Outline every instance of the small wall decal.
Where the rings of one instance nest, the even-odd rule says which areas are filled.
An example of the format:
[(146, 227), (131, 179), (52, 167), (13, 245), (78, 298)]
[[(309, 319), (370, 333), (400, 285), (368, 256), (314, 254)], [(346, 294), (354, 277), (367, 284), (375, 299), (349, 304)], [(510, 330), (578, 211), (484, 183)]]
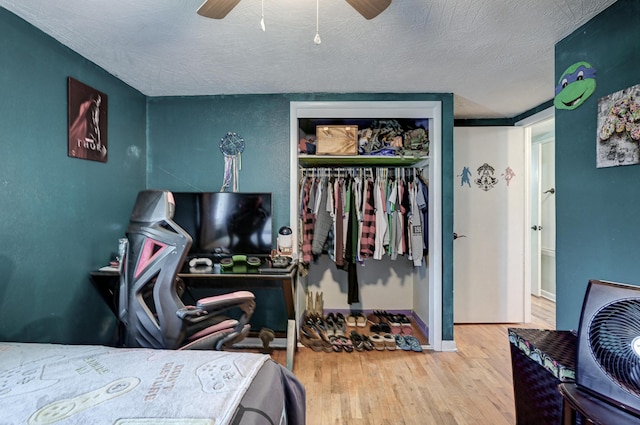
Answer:
[(107, 162), (107, 95), (84, 84), (70, 77), (68, 81), (68, 156), (78, 158), (103, 162)]
[(507, 186), (508, 186), (513, 177), (517, 176), (516, 175), (514, 171), (508, 166), (507, 167), (504, 173), (500, 175), (505, 179)]
[(479, 188), (485, 191), (492, 189), (498, 183), (498, 179), (494, 177), (495, 169), (486, 162), (477, 169), (478, 177), (474, 181)]
[(470, 189), (471, 185), (471, 180), (470, 182), (471, 173), (468, 166), (464, 166), (462, 171), (461, 174), (457, 175), (457, 177), (461, 177), (461, 179), (460, 186), (464, 186), (466, 183)]
[(637, 164), (640, 163), (639, 145), (640, 141), (640, 84), (600, 98), (598, 104), (598, 121), (597, 126), (598, 132), (596, 145), (597, 151), (596, 164), (597, 168)]
[(554, 104), (557, 109), (574, 110), (585, 102), (595, 90), (596, 84), (595, 76), (597, 71), (587, 62), (577, 62), (565, 70), (558, 83), (555, 89), (555, 93)]

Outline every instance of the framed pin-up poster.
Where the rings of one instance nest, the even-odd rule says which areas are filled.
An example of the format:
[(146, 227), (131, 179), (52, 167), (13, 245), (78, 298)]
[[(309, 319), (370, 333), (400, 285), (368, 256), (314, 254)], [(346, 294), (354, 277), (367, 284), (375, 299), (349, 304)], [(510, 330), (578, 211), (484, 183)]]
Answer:
[(107, 95), (87, 85), (69, 77), (68, 82), (68, 156), (71, 157), (103, 162), (107, 162), (108, 155), (107, 142), (107, 108), (108, 102)]

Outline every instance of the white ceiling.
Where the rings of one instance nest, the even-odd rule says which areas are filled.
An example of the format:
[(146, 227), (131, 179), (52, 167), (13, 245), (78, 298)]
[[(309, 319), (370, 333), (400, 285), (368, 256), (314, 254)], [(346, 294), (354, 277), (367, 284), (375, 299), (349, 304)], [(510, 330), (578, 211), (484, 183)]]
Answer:
[(243, 0), (222, 20), (207, 19), (195, 13), (204, 0), (0, 0), (0, 5), (19, 16), (148, 96), (175, 96), (262, 93), (329, 93), (404, 92), (455, 93), (455, 118), (502, 118), (515, 116), (554, 98), (554, 45), (616, 0), (396, 0), (377, 18), (367, 21), (343, 0), (319, 0), (319, 26), (322, 43), (316, 46), (313, 41), (316, 29), (316, 0), (264, 0), (266, 32), (260, 30), (261, 0)]

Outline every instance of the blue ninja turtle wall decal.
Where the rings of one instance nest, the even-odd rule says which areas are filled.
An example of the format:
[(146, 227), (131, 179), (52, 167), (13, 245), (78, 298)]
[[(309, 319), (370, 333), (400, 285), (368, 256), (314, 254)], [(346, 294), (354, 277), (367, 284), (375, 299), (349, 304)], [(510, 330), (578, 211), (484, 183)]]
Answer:
[(554, 104), (557, 109), (574, 110), (585, 102), (595, 90), (596, 84), (595, 76), (597, 71), (587, 62), (577, 62), (565, 70), (558, 83), (555, 89), (555, 93)]

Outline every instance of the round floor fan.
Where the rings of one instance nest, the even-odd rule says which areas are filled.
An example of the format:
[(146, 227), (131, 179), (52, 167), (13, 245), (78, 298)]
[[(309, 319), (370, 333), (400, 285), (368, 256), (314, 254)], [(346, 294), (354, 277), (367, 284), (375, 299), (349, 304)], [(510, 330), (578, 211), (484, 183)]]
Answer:
[[(204, 2), (197, 11), (198, 14), (202, 16), (214, 19), (223, 19), (241, 0), (205, 0)], [(345, 0), (365, 18), (369, 20), (376, 17), (390, 5), (392, 0)]]
[(584, 301), (578, 337), (578, 350), (576, 372), (576, 381), (581, 387), (622, 408), (640, 415), (640, 287), (599, 281), (590, 281)]

